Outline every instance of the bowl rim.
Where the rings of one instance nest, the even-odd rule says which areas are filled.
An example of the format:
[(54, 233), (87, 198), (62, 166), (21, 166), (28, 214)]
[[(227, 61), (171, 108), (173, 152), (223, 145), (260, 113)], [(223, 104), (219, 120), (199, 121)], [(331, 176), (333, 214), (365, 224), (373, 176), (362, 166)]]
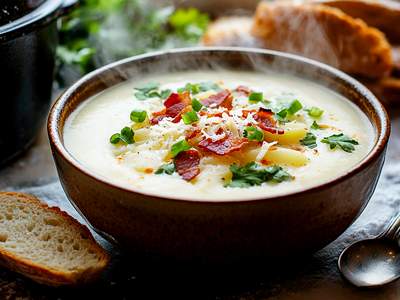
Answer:
[[(388, 115), (383, 105), (365, 86), (355, 79), (343, 72), (335, 68), (320, 62), (300, 56), (283, 52), (266, 49), (239, 47), (191, 47), (157, 51), (130, 57), (108, 64), (93, 71), (87, 74), (71, 86), (59, 96), (52, 106), (48, 117), (47, 126), (48, 134), (53, 156), (56, 156), (55, 151), (75, 169), (101, 184), (105, 184), (110, 188), (117, 189), (121, 191), (134, 194), (138, 194), (149, 197), (161, 199), (165, 201), (175, 201), (191, 203), (217, 204), (239, 204), (256, 202), (262, 200), (272, 200), (276, 201), (291, 196), (302, 196), (337, 184), (353, 176), (369, 166), (372, 163), (384, 152), (389, 138), (391, 127)], [(285, 58), (298, 61), (301, 63), (310, 64), (317, 68), (322, 69), (355, 87), (358, 94), (362, 94), (369, 101), (381, 124), (381, 128), (376, 133), (376, 141), (372, 148), (366, 156), (354, 166), (345, 173), (339, 176), (315, 186), (276, 196), (260, 195), (242, 199), (234, 199), (224, 198), (216, 200), (204, 199), (193, 199), (186, 197), (160, 195), (156, 193), (131, 188), (108, 181), (105, 177), (95, 173), (81, 163), (70, 153), (63, 144), (58, 125), (59, 117), (75, 90), (103, 72), (131, 62), (139, 61), (143, 59), (173, 54), (185, 54), (204, 51), (207, 52), (237, 52), (246, 54), (279, 56)], [(369, 118), (367, 119), (373, 124)], [(70, 115), (71, 111), (66, 118)]]

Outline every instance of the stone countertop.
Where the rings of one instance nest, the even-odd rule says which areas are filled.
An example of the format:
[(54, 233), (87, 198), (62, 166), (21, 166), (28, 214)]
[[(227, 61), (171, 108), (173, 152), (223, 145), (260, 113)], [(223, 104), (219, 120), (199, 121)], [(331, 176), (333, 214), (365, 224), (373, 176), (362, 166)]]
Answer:
[[(232, 270), (228, 276), (212, 276), (215, 270), (195, 274), (187, 273), (183, 274), (170, 269), (139, 268), (126, 256), (96, 235), (101, 244), (108, 249), (112, 256), (111, 264), (100, 280), (92, 285), (76, 289), (64, 288), (50, 288), (38, 285), (16, 274), (0, 268), (0, 299), (152, 299), (157, 298), (216, 299), (263, 299), (286, 300), (314, 299), (333, 300), (363, 300), (367, 299), (382, 300), (400, 300), (400, 280), (383, 288), (374, 290), (356, 289), (341, 278), (336, 265), (337, 259), (342, 249), (356, 240), (377, 235), (394, 215), (400, 211), (400, 110), (392, 109), (390, 113), (392, 120), (392, 132), (385, 165), (376, 191), (364, 212), (348, 230), (335, 241), (320, 251), (308, 257), (300, 257), (297, 263), (285, 262), (278, 268), (264, 267), (256, 271)], [(67, 211), (79, 220), (84, 222), (69, 203), (60, 185), (52, 159), (45, 129), (43, 130), (35, 145), (23, 156), (0, 171), (0, 190), (20, 191), (34, 194), (50, 204), (58, 206)]]

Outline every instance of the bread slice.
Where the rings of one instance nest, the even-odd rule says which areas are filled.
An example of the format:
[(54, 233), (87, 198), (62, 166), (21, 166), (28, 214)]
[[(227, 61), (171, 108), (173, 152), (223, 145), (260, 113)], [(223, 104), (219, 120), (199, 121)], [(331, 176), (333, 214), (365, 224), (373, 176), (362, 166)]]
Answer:
[(257, 8), (252, 29), (252, 33), (255, 37), (263, 40), (264, 47), (298, 54), (324, 62), (349, 73), (360, 75), (370, 78), (382, 78), (390, 75), (393, 67), (391, 48), (383, 33), (376, 29), (368, 26), (364, 21), (350, 17), (338, 9), (324, 5), (308, 4), (298, 4), (288, 1), (281, 1), (276, 3), (261, 2)]
[(76, 285), (95, 280), (106, 266), (109, 260), (107, 253), (96, 243), (89, 230), (66, 213), (55, 207), (49, 207), (33, 196), (26, 194), (10, 192), (0, 192), (0, 264), (39, 283), (52, 286), (71, 285)]
[(219, 18), (208, 26), (206, 31), (202, 39), (202, 43), (207, 46), (229, 46), (252, 47), (263, 46), (260, 42), (250, 34), (253, 21), (252, 17), (240, 16), (231, 16), (227, 17), (223, 17)]
[(354, 18), (360, 18), (370, 26), (375, 27), (382, 31), (386, 35), (390, 42), (396, 44), (400, 43), (400, 2), (389, 0), (382, 0), (378, 1), (374, 0), (316, 0), (316, 2), (322, 4), (340, 9), (340, 10)]

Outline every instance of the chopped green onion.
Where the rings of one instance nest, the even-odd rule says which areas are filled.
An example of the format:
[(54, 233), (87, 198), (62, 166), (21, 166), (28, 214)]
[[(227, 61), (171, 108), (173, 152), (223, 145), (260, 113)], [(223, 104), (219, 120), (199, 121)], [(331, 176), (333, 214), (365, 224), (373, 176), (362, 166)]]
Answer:
[(292, 115), (293, 115), (303, 108), (302, 104), (297, 100), (294, 100), (290, 105), (288, 109), (288, 113)]
[(309, 113), (307, 114), (313, 118), (320, 118), (324, 112), (324, 111), (317, 107), (314, 107), (314, 106), (306, 110)]
[(195, 98), (193, 98), (192, 102), (192, 106), (193, 110), (197, 112), (200, 111), (203, 106), (200, 101)]
[(147, 112), (145, 111), (132, 111), (130, 115), (130, 119), (133, 121), (137, 123), (142, 123), (147, 117)]
[(263, 100), (263, 93), (261, 92), (252, 92), (249, 96), (248, 98), (250, 100), (248, 101), (259, 102)]
[(263, 132), (259, 130), (255, 127), (253, 126), (249, 126), (251, 127), (246, 127), (244, 130), (244, 137), (247, 137), (249, 140), (262, 141), (264, 140), (264, 136)]
[(190, 149), (191, 147), (186, 140), (181, 140), (181, 141), (174, 144), (171, 148), (171, 153), (173, 157), (175, 157), (180, 153), (184, 151), (186, 151)]
[(189, 111), (182, 115), (182, 119), (183, 121), (186, 125), (191, 124), (198, 121), (200, 119), (195, 111)]

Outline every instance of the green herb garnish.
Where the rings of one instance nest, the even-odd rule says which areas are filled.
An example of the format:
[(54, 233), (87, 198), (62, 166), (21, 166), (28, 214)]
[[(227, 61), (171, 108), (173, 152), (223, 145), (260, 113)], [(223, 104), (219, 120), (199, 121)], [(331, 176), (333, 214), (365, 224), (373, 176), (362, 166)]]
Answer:
[(188, 112), (187, 112), (182, 115), (182, 119), (185, 125), (191, 124), (198, 121), (200, 119), (195, 111), (190, 111)]
[(113, 134), (110, 138), (110, 143), (115, 144), (122, 142), (126, 144), (133, 144), (134, 142), (134, 134), (133, 130), (129, 127), (124, 127), (121, 131), (120, 133)]
[(172, 145), (171, 149), (171, 153), (173, 157), (175, 157), (180, 153), (184, 151), (186, 151), (190, 149), (191, 147), (186, 140), (182, 140)]
[(243, 134), (244, 136), (248, 138), (248, 140), (253, 141), (251, 140), (258, 141), (263, 141), (264, 139), (264, 135), (262, 131), (257, 128), (253, 126), (248, 126), (250, 127), (245, 127)]
[(176, 171), (175, 166), (175, 165), (172, 161), (171, 163), (165, 164), (160, 166), (155, 172), (155, 174), (164, 174), (171, 175)]
[(250, 92), (249, 98), (248, 96), (249, 101), (255, 102), (259, 102), (263, 100), (264, 96), (263, 98), (263, 93), (261, 92), (252, 92), (251, 94)]
[(310, 128), (316, 130), (321, 129), (321, 128), (317, 122), (315, 121), (314, 121), (311, 126)]
[(159, 92), (159, 88), (160, 84), (155, 82), (150, 82), (146, 84), (139, 87), (135, 87), (134, 89), (138, 91), (133, 95), (139, 100), (147, 100), (145, 99), (156, 97), (164, 99), (168, 97), (171, 94), (171, 90), (168, 89), (160, 91)]
[(286, 118), (295, 114), (303, 108), (302, 104), (297, 100), (295, 100), (291, 102), (289, 106), (283, 109), (282, 109), (276, 113), (278, 120), (282, 121), (286, 121)]
[(307, 114), (313, 118), (320, 118), (324, 112), (324, 111), (317, 107), (314, 107), (314, 106), (308, 109), (305, 110), (309, 113)]
[(197, 112), (200, 111), (203, 106), (200, 101), (195, 98), (193, 98), (192, 101), (192, 106), (193, 110)]
[(130, 119), (133, 121), (137, 123), (142, 123), (147, 117), (147, 112), (145, 111), (132, 111), (130, 115)]
[(242, 167), (235, 164), (230, 165), (230, 170), (232, 173), (232, 180), (224, 187), (237, 187), (244, 188), (256, 185), (260, 185), (265, 182), (271, 181), (276, 182), (280, 182), (292, 179), (292, 176), (284, 170), (279, 166), (272, 166), (264, 168), (260, 167), (256, 162), (251, 162), (246, 165)]
[(305, 137), (301, 140), (300, 141), (301, 144), (308, 147), (312, 149), (317, 147), (317, 142), (316, 144), (317, 139), (315, 135), (312, 133), (307, 133)]
[(355, 149), (354, 145), (358, 145), (359, 143), (355, 140), (341, 133), (342, 134), (335, 134), (328, 137), (323, 138), (321, 141), (323, 143), (329, 144), (330, 148), (330, 149), (334, 149), (338, 146), (339, 147), (344, 151), (350, 153), (355, 150)]
[(216, 83), (210, 82), (202, 82), (198, 83), (187, 83), (184, 87), (176, 89), (178, 93), (182, 93), (186, 91), (189, 92), (194, 95), (199, 93), (211, 90), (217, 90), (217, 91), (221, 89)]

